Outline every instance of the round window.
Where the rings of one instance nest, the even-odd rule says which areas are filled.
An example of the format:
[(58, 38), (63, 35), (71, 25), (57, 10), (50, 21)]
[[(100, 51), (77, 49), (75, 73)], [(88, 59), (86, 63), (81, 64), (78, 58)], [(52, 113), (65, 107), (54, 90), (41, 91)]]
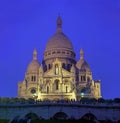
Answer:
[(31, 89), (31, 93), (34, 94), (36, 93), (36, 90), (35, 89)]

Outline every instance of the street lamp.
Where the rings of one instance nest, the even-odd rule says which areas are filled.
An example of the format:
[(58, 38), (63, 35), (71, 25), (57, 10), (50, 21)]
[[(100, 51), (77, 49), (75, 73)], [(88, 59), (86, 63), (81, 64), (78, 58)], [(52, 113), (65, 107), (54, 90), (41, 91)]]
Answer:
[(33, 95), (33, 99), (35, 100), (36, 103), (37, 96), (35, 92)]
[(82, 97), (84, 97), (84, 93), (82, 91), (81, 96)]

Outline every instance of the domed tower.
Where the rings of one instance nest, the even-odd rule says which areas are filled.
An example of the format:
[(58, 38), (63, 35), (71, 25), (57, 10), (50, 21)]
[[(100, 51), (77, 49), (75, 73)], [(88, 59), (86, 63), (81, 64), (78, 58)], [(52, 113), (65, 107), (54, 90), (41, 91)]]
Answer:
[(35, 81), (33, 82), (37, 81), (38, 76), (39, 72), (40, 63), (39, 62), (37, 59), (37, 53), (36, 49), (34, 49), (33, 54), (33, 60), (29, 63), (26, 74), (26, 79), (28, 82), (32, 82)]
[(60, 16), (58, 16), (57, 21), (57, 29), (55, 34), (49, 39), (47, 44), (46, 47), (44, 54), (43, 65), (44, 71), (46, 71), (50, 69), (51, 69), (52, 65), (52, 64), (55, 60), (57, 58), (61, 61), (62, 65), (62, 67), (69, 71), (73, 63), (74, 64), (76, 63), (76, 59), (75, 56), (76, 56), (71, 42), (69, 38), (63, 33), (62, 28), (62, 20)]
[(19, 82), (18, 85), (18, 93), (19, 97), (29, 98), (33, 98), (33, 96), (37, 96), (37, 88), (39, 72), (40, 63), (39, 62), (37, 59), (37, 53), (36, 49), (34, 49), (33, 54), (33, 59), (29, 64), (26, 72), (24, 81), (23, 82)]
[(30, 74), (38, 74), (39, 70), (39, 65), (40, 67), (39, 61), (37, 59), (37, 53), (36, 49), (34, 49), (33, 54), (33, 59), (29, 64), (27, 70), (27, 72), (25, 73)]
[(79, 69), (81, 73), (84, 72), (85, 73), (89, 73), (90, 75), (91, 72), (89, 64), (88, 64), (84, 58), (84, 52), (82, 48), (80, 51), (80, 60), (78, 61), (76, 65), (78, 69)]
[(94, 81), (92, 78), (92, 73), (89, 65), (86, 61), (84, 57), (84, 52), (82, 48), (80, 51), (80, 59), (77, 63), (76, 66), (79, 72), (78, 77), (79, 78), (77, 84), (77, 89), (76, 87), (77, 91), (77, 99), (80, 99), (81, 97), (85, 97), (92, 98), (90, 97), (95, 98), (99, 98), (101, 97), (100, 90), (100, 81)]

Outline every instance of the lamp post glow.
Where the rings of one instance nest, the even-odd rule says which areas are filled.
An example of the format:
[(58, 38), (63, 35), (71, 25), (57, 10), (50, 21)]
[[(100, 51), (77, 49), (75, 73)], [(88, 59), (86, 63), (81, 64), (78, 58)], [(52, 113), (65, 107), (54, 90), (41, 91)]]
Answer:
[(84, 93), (81, 93), (81, 97), (84, 97)]
[(36, 97), (36, 93), (33, 94), (33, 98), (36, 102), (37, 95)]

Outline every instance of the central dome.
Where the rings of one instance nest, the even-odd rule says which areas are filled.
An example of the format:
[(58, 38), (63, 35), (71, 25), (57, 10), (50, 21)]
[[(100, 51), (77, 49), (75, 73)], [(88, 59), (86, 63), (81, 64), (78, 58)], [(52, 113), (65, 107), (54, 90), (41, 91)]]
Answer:
[(52, 62), (57, 58), (63, 62), (64, 63), (69, 64), (76, 63), (76, 61), (75, 56), (76, 56), (74, 51), (73, 46), (70, 40), (62, 31), (62, 20), (60, 16), (58, 16), (57, 21), (57, 29), (55, 34), (48, 40), (45, 51), (43, 55), (44, 55), (43, 62), (44, 65), (43, 66), (47, 65), (46, 66), (52, 65)]
[(62, 32), (58, 32), (54, 34), (50, 39), (47, 44), (46, 49), (47, 50), (49, 50), (59, 48), (65, 48), (66, 49), (73, 50), (73, 47), (71, 42), (69, 38)]
[(71, 42), (69, 38), (62, 32), (62, 20), (60, 16), (58, 16), (57, 21), (57, 32), (49, 39), (47, 44), (46, 47), (46, 51), (53, 49), (60, 49), (58, 48), (62, 49), (60, 48), (64, 49), (71, 50), (73, 51), (73, 47)]

